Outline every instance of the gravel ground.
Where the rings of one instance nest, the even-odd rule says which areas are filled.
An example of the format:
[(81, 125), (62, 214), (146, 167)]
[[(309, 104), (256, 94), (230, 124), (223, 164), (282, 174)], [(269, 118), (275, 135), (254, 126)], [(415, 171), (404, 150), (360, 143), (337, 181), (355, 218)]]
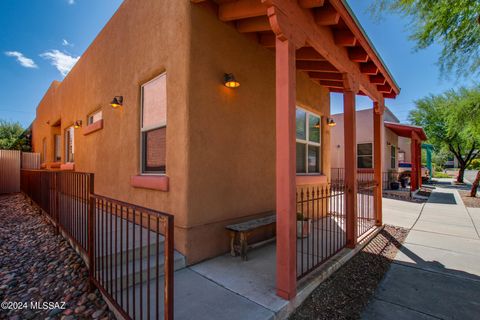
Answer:
[[(27, 202), (21, 194), (0, 196), (0, 302), (4, 302), (0, 311), (0, 319), (18, 320), (29, 319), (114, 319), (113, 314), (109, 311), (105, 302), (97, 290), (92, 293), (88, 292), (88, 270), (83, 261), (65, 240), (61, 236), (55, 235), (54, 229), (38, 211)], [(52, 303), (47, 310), (38, 309), (32, 302), (41, 304), (48, 302)], [(14, 307), (12, 303), (21, 303), (18, 310), (10, 310)], [(5, 301), (10, 304), (5, 306)]]
[(462, 190), (458, 190), (466, 207), (475, 208), (480, 208), (480, 197), (470, 197), (470, 191)]
[(295, 312), (290, 318), (291, 320), (304, 319), (323, 319), (327, 320), (336, 319), (359, 319), (362, 312), (373, 295), (378, 285), (387, 271), (399, 248), (408, 234), (408, 229), (391, 226), (385, 226), (385, 228), (359, 253), (319, 286), (315, 290), (310, 296)]

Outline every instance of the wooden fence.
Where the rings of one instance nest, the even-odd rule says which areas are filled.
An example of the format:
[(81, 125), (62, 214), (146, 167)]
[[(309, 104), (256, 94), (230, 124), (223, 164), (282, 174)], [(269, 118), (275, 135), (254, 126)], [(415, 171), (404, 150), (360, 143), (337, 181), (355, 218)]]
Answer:
[(16, 150), (0, 150), (0, 194), (3, 194), (20, 192), (20, 172), (21, 168), (28, 169), (40, 169), (40, 153), (35, 153), (23, 152)]

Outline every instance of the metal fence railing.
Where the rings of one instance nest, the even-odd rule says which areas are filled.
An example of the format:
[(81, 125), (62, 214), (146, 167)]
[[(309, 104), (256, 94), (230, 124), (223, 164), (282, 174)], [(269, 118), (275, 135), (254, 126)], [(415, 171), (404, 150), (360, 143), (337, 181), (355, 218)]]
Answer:
[(346, 246), (346, 230), (345, 199), (345, 186), (340, 184), (331, 184), (323, 186), (305, 187), (299, 189), (296, 196), (297, 210), (297, 278), (301, 278), (308, 274), (337, 253)]
[(21, 170), (21, 191), (38, 205), (53, 222), (62, 234), (72, 241), (79, 252), (84, 257), (89, 268), (91, 283), (100, 290), (123, 317), (127, 319), (173, 319), (174, 239), (174, 219), (171, 215), (94, 194), (94, 175), (89, 173), (37, 170)]
[(367, 181), (358, 182), (357, 197), (357, 237), (360, 237), (370, 230), (371, 228), (375, 226), (375, 205), (374, 207), (375, 191), (377, 187), (375, 182), (371, 180), (365, 180)]
[[(389, 170), (391, 171), (382, 172), (382, 190), (388, 190), (392, 189), (392, 182), (399, 182), (399, 173), (394, 170)], [(331, 168), (331, 182), (335, 184), (343, 184), (345, 177), (345, 168)], [(357, 181), (360, 183), (365, 182), (374, 181), (374, 174), (372, 170), (364, 171), (359, 170), (357, 173)]]

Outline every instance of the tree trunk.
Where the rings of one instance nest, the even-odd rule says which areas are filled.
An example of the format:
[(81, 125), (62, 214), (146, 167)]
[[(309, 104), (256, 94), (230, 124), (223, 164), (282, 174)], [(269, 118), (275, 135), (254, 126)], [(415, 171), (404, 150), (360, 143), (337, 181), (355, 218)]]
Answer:
[(464, 173), (466, 168), (464, 167), (466, 166), (461, 165), (459, 171), (457, 178), (457, 183), (464, 183)]
[(480, 183), (480, 169), (477, 173), (476, 177), (472, 185), (472, 186), (470, 194), (471, 197), (476, 197), (477, 190)]

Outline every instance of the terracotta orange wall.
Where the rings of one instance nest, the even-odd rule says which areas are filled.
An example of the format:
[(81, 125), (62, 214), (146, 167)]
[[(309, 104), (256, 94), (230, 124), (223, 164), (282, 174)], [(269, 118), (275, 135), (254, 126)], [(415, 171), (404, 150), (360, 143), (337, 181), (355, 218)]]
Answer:
[[(247, 36), (237, 32), (233, 26), (220, 22), (215, 15), (204, 8), (193, 6), (192, 11), (192, 58), (190, 62), (190, 81), (192, 85), (189, 97), (189, 139), (188, 215), (185, 227), (189, 230), (187, 244), (190, 263), (228, 251), (228, 235), (224, 229), (225, 225), (244, 220), (275, 209), (275, 57), (273, 51), (263, 48)], [(305, 74), (297, 73), (297, 101), (299, 105), (322, 115), (328, 115), (330, 102), (327, 90), (309, 80)], [(323, 171), (329, 173), (329, 130), (324, 126)], [(238, 89), (229, 89), (222, 85), (223, 73), (233, 73), (241, 84)]]
[[(224, 225), (249, 218), (275, 208), (275, 63), (274, 52), (263, 48), (231, 26), (221, 22), (210, 12), (187, 1), (151, 0), (126, 0), (107, 25), (61, 84), (55, 83), (39, 105), (33, 127), (34, 149), (40, 152), (43, 136), (49, 139), (47, 161), (53, 160), (53, 132), (60, 129), (64, 140), (64, 130), (77, 120), (87, 121), (87, 115), (99, 108), (103, 111), (104, 128), (84, 137), (81, 129), (75, 130), (75, 171), (95, 172), (96, 193), (132, 203), (175, 214), (175, 248), (186, 255), (189, 264), (228, 251), (228, 239)], [(135, 188), (130, 185), (130, 177), (140, 173), (140, 85), (167, 70), (167, 174), (170, 180), (170, 190), (166, 192)], [(323, 116), (329, 116), (329, 95), (326, 89), (310, 81), (305, 74), (299, 73), (297, 77), (297, 96), (298, 104)], [(329, 128), (324, 125), (322, 139), (323, 172), (330, 173)], [(222, 83), (224, 72), (234, 72), (242, 86), (236, 90), (226, 89)], [(124, 95), (124, 106), (118, 110), (111, 109), (109, 102), (115, 95)], [(50, 127), (61, 118), (61, 128)]]
[[(187, 147), (187, 103), (189, 55), (189, 13), (191, 5), (189, 1), (151, 0), (126, 0), (61, 84), (54, 83), (38, 106), (36, 119), (33, 126), (33, 143), (35, 151), (42, 152), (41, 142), (44, 136), (48, 139), (47, 161), (53, 161), (53, 137), (51, 125), (61, 118), (61, 133), (64, 140), (64, 130), (76, 120), (81, 120), (86, 124), (88, 114), (100, 107), (103, 112), (104, 128), (84, 137), (81, 129), (75, 130), (75, 171), (95, 172), (95, 191), (99, 194), (175, 214), (176, 225), (186, 225)], [(140, 85), (167, 70), (168, 119), (167, 136), (167, 174), (170, 179), (170, 192), (165, 192), (136, 188), (130, 185), (130, 177), (140, 173)], [(176, 229), (175, 236), (178, 250), (185, 252), (184, 229)], [(112, 109), (108, 104), (116, 94), (124, 96), (124, 106), (118, 110)], [(62, 146), (62, 158), (65, 151)]]

